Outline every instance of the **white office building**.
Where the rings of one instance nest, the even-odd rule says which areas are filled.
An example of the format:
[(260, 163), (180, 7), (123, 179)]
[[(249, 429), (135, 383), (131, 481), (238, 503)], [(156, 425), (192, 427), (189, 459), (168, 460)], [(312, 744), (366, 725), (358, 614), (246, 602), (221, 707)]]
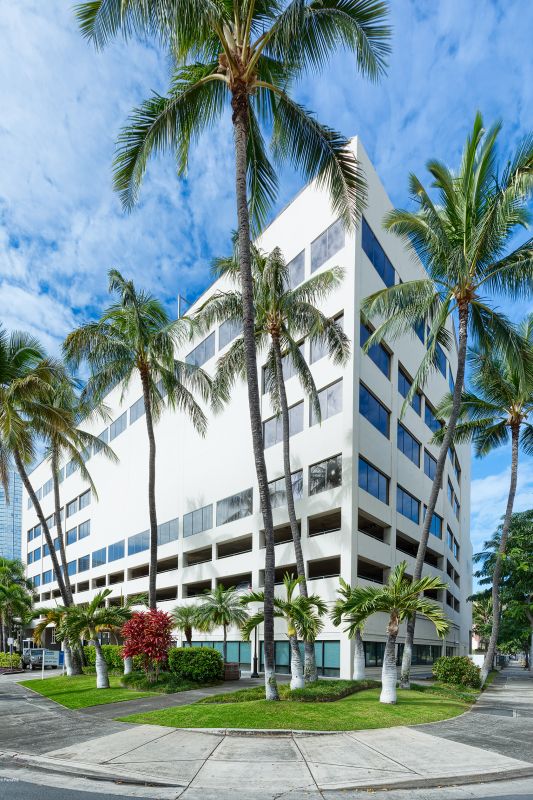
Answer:
[[(263, 233), (257, 244), (267, 251), (279, 245), (290, 264), (293, 285), (319, 271), (339, 264), (345, 271), (344, 284), (327, 299), (323, 311), (340, 318), (352, 342), (351, 355), (344, 367), (335, 366), (307, 341), (302, 344), (321, 396), (323, 423), (313, 424), (309, 402), (296, 377), (286, 376), (291, 415), (291, 443), (296, 505), (310, 590), (330, 602), (335, 599), (339, 575), (351, 584), (383, 583), (394, 565), (406, 559), (411, 574), (438, 451), (429, 442), (438, 422), (432, 410), (453, 382), (457, 352), (440, 352), (439, 368), (401, 418), (403, 400), (424, 353), (424, 331), (373, 348), (367, 355), (360, 350), (369, 329), (360, 322), (360, 299), (385, 286), (423, 276), (423, 267), (404, 251), (399, 239), (383, 230), (381, 223), (391, 204), (360, 142), (352, 143), (365, 171), (370, 192), (362, 226), (348, 235), (332, 214), (328, 197), (312, 183), (299, 193)], [(264, 583), (264, 538), (252, 452), (246, 388), (239, 384), (222, 414), (210, 415), (208, 433), (203, 439), (180, 413), (165, 412), (157, 427), (157, 507), (160, 526), (157, 585), (160, 608), (170, 610), (179, 602), (189, 603), (214, 585), (261, 588)], [(111, 602), (148, 591), (147, 439), (140, 385), (133, 382), (121, 404), (121, 387), (115, 388), (106, 399), (114, 421), (103, 431), (94, 429), (113, 447), (120, 461), (116, 464), (93, 452), (87, 464), (98, 491), (96, 499), (71, 463), (63, 465), (61, 493), (69, 572), (77, 603), (89, 600), (102, 586), (112, 589)], [(470, 448), (459, 445), (448, 457), (427, 551), (426, 573), (441, 576), (449, 586), (436, 597), (452, 622), (445, 642), (440, 641), (428, 621), (417, 621), (414, 663), (427, 664), (440, 654), (468, 654), (470, 637), (471, 549), (469, 534)], [(279, 585), (285, 572), (296, 568), (283, 493), (281, 425), (272, 415), (268, 394), (261, 394), (266, 461), (274, 499), (276, 581)], [(59, 595), (36, 515), (25, 496), (23, 507), (23, 553), (41, 603), (52, 602)], [(316, 646), (320, 674), (349, 677), (353, 647), (345, 635), (327, 620)], [(236, 332), (224, 324), (178, 354), (212, 372)], [(385, 618), (380, 615), (369, 620), (364, 635), (368, 666), (380, 665), (385, 639)], [(49, 521), (53, 525), (53, 498), (49, 465), (43, 462), (30, 475)], [(249, 670), (255, 644), (241, 642), (238, 631), (230, 632), (229, 658)], [(290, 653), (282, 623), (276, 625), (276, 669), (287, 673)], [(194, 637), (208, 646), (220, 646), (221, 631)], [(217, 280), (191, 309), (222, 286)]]

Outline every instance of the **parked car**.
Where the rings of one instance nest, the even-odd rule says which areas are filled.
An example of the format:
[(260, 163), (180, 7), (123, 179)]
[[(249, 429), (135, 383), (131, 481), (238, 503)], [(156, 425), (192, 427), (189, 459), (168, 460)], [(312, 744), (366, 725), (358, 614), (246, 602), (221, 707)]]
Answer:
[[(24, 669), (28, 668), (31, 670), (42, 668), (43, 652), (43, 648), (27, 648), (23, 650), (22, 657), (22, 666)], [(46, 664), (45, 660), (45, 670), (48, 666), (51, 668), (56, 668), (58, 664)]]

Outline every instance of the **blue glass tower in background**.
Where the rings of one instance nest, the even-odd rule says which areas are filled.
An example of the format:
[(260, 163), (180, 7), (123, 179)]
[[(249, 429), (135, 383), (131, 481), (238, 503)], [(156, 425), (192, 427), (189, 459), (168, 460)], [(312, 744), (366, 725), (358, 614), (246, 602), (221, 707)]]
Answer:
[(15, 470), (9, 470), (9, 493), (8, 491), (9, 502), (6, 501), (6, 496), (3, 487), (0, 485), (0, 557), (12, 559), (20, 559), (21, 555), (22, 504), (22, 486), (20, 478), (18, 474)]

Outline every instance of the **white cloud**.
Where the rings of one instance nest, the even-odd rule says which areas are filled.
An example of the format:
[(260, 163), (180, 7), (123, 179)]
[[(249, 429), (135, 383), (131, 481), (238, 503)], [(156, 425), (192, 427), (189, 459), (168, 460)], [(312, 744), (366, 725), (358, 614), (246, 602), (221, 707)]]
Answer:
[[(471, 488), (471, 536), (474, 552), (480, 551), (484, 542), (495, 532), (505, 511), (508, 497), (510, 481), (510, 467), (499, 472), (472, 481)], [(533, 459), (523, 459), (519, 465), (517, 492), (514, 505), (514, 511), (523, 511), (533, 508)]]

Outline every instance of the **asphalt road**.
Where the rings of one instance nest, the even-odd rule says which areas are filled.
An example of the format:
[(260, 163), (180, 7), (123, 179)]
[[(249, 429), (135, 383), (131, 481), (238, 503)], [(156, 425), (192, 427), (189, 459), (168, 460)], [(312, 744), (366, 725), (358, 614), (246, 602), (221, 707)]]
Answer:
[[(73, 800), (73, 789), (69, 788), (63, 789), (52, 786), (44, 786), (11, 778), (6, 779), (0, 776), (0, 797), (5, 797), (11, 800)], [(125, 795), (109, 794), (106, 790), (88, 793), (84, 791), (75, 791), (75, 800), (118, 800), (130, 800), (131, 795)]]

